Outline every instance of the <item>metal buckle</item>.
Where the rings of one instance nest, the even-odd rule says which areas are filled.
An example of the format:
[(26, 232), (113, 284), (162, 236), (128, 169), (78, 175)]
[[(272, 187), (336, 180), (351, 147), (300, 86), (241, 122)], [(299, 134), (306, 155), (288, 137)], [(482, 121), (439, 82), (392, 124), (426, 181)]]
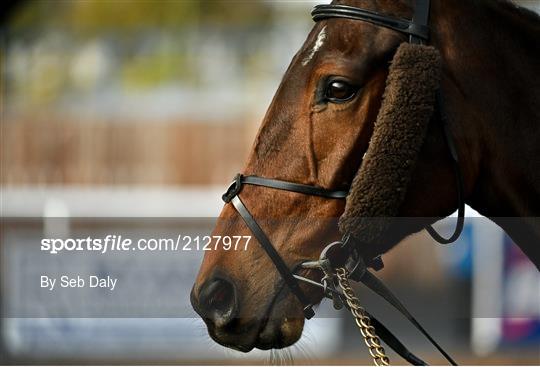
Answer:
[(229, 203), (233, 198), (239, 194), (242, 188), (242, 178), (243, 178), (242, 174), (237, 174), (234, 179), (233, 181), (222, 196), (222, 200), (226, 203)]

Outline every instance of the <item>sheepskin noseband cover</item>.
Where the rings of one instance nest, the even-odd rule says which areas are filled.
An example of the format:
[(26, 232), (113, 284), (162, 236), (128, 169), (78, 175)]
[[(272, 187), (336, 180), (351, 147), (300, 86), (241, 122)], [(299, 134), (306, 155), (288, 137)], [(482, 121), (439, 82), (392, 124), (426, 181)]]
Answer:
[(391, 217), (395, 217), (404, 198), (419, 152), (424, 141), (428, 124), (434, 111), (436, 93), (440, 79), (440, 55), (434, 47), (404, 43), (398, 49), (391, 64), (381, 107), (374, 125), (374, 131), (367, 151), (361, 166), (352, 183), (350, 194), (347, 198), (345, 211), (339, 222), (340, 231), (344, 234), (349, 234), (362, 243), (373, 243), (388, 227), (391, 221)]

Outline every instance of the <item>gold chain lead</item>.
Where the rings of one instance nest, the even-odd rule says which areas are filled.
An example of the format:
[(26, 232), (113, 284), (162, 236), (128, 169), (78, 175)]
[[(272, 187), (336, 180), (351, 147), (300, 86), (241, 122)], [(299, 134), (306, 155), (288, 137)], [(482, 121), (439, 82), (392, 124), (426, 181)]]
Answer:
[(376, 366), (388, 366), (390, 362), (382, 345), (379, 338), (376, 334), (375, 328), (371, 325), (371, 321), (366, 311), (360, 306), (359, 301), (350, 285), (348, 278), (349, 274), (345, 268), (338, 268), (336, 271), (337, 278), (340, 286), (346, 299), (346, 302), (364, 339), (364, 341), (367, 346)]

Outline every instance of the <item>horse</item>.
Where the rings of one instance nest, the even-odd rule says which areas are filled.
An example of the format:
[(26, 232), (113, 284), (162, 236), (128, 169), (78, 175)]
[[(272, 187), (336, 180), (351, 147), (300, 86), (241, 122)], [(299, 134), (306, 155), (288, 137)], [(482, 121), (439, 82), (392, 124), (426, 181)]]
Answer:
[[(343, 215), (348, 201), (341, 193), (351, 187), (368, 151), (383, 100), (392, 62), (401, 45), (409, 40), (408, 36), (387, 26), (345, 17), (329, 18), (317, 22), (290, 64), (263, 120), (243, 172), (225, 196), (226, 202), (212, 235), (256, 235), (247, 251), (228, 251), (222, 248), (206, 252), (191, 293), (191, 304), (206, 323), (210, 337), (222, 345), (245, 352), (254, 349), (284, 348), (293, 344), (300, 338), (307, 315), (302, 300), (317, 304), (325, 296), (321, 290), (308, 284), (295, 285), (292, 277), (297, 276), (297, 265), (318, 257), (326, 244), (342, 237), (335, 219)], [(460, 189), (455, 180), (452, 154), (448, 154), (447, 133), (453, 142), (454, 155), (458, 157), (463, 201), (501, 227), (540, 269), (540, 226), (536, 218), (540, 213), (540, 72), (540, 16), (504, 0), (433, 0), (429, 14), (429, 45), (438, 51), (440, 66), (439, 86), (444, 114), (434, 114), (428, 123), (395, 217), (418, 218), (413, 226), (403, 226), (373, 243), (362, 243), (354, 248), (362, 259), (372, 259), (396, 246), (405, 237), (454, 212), (459, 205)], [(412, 19), (415, 8), (410, 0), (343, 0), (331, 4), (358, 8), (398, 19)], [(314, 279), (321, 274), (312, 270), (299, 270), (305, 277)], [(289, 218), (303, 218), (317, 225), (302, 225), (302, 220), (283, 220)]]

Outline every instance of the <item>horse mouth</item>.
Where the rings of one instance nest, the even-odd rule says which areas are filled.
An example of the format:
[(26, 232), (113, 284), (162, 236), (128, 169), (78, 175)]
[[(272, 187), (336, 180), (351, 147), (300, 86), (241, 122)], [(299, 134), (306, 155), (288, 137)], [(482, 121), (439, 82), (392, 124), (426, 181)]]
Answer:
[[(218, 323), (195, 309), (201, 316), (206, 325), (210, 337), (216, 342), (222, 346), (246, 353), (256, 348), (261, 350), (278, 349), (289, 347), (298, 341), (302, 334), (304, 323), (304, 314), (302, 305), (291, 291), (283, 279), (275, 278), (273, 282), (268, 284), (265, 293), (271, 296), (257, 307), (253, 300), (259, 294), (249, 292), (242, 295), (251, 299), (238, 300), (239, 313), (225, 323)], [(320, 279), (321, 274), (312, 269), (300, 269), (294, 273), (307, 278)], [(310, 286), (303, 286), (306, 296), (312, 300), (319, 298), (319, 292), (315, 293), (318, 289)], [(198, 304), (195, 300), (191, 303)], [(192, 297), (196, 293), (192, 292)], [(242, 307), (245, 302), (246, 306)]]
[[(260, 323), (255, 342), (254, 347), (261, 350), (278, 349), (289, 347), (298, 341), (302, 334), (305, 319), (302, 308), (295, 296), (290, 292), (288, 286), (281, 281), (278, 289), (266, 310), (264, 319)], [(316, 271), (305, 269), (301, 269), (299, 275), (308, 278), (316, 273)], [(317, 299), (322, 299), (322, 293), (317, 295)], [(314, 291), (310, 287), (309, 291)]]
[(226, 347), (242, 352), (247, 353), (256, 348), (260, 350), (280, 349), (288, 347), (295, 343), (300, 338), (303, 329), (304, 317), (302, 312), (302, 308), (295, 304), (298, 302), (284, 282), (280, 282), (273, 297), (262, 313), (263, 316), (257, 320), (253, 320), (241, 326), (237, 323), (235, 328), (219, 329), (212, 327), (208, 328), (210, 336), (218, 343)]
[(279, 289), (274, 297), (268, 306), (265, 317), (261, 320), (254, 345), (254, 347), (261, 350), (278, 349), (287, 347), (295, 343), (300, 337), (302, 332), (304, 319), (301, 309), (299, 315), (291, 315), (291, 298), (294, 303), (296, 300), (292, 294), (288, 292), (288, 288), (285, 284), (281, 284)]

